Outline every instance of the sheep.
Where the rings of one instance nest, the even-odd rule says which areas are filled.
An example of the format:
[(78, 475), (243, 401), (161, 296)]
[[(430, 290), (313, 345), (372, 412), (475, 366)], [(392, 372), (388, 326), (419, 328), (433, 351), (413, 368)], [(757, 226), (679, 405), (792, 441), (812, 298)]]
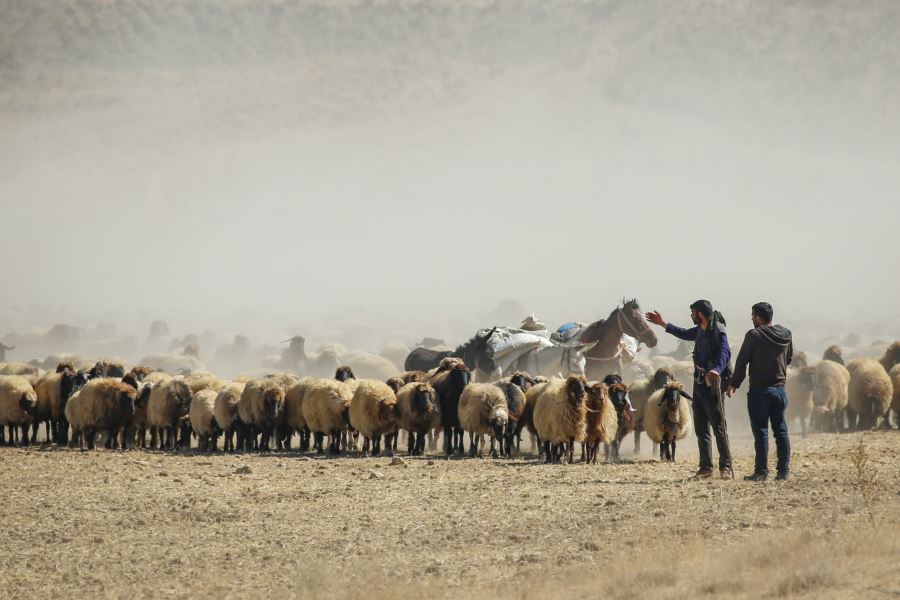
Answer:
[[(28, 428), (33, 423), (36, 409), (37, 397), (35, 390), (26, 377), (17, 375), (5, 375), (0, 377), (0, 431), (5, 424), (10, 432), (6, 444), (27, 446), (29, 442), (28, 435)], [(22, 435), (21, 442), (18, 438), (18, 429), (21, 429)]]
[(99, 360), (88, 370), (88, 377), (92, 379), (100, 377), (111, 377), (120, 378), (124, 376), (126, 372), (122, 363), (118, 361), (108, 360)]
[(807, 430), (807, 424), (811, 419), (814, 407), (813, 395), (815, 384), (815, 367), (805, 367), (797, 368), (789, 367), (787, 371), (786, 390), (788, 401), (788, 406), (786, 412), (786, 417), (789, 422), (796, 418), (800, 419), (801, 435), (805, 439)]
[(460, 359), (455, 362), (448, 362), (444, 365), (445, 370), (441, 371), (439, 367), (437, 372), (429, 378), (429, 382), (437, 393), (441, 408), (442, 422), (444, 437), (444, 448), (448, 457), (455, 451), (459, 453), (463, 453), (463, 433), (459, 418), (459, 404), (461, 395), (471, 379), (471, 372)]
[(163, 371), (154, 371), (145, 375), (142, 380), (144, 384), (155, 385), (163, 382), (172, 379), (172, 376), (167, 373)]
[(69, 363), (61, 363), (57, 371), (52, 373), (47, 373), (38, 380), (34, 387), (37, 397), (36, 411), (32, 434), (32, 443), (36, 442), (36, 436), (40, 422), (46, 423), (47, 441), (59, 444), (65, 444), (67, 440), (68, 425), (64, 414), (66, 404), (72, 393), (81, 387), (86, 381), (85, 377), (77, 375)]
[(546, 388), (549, 381), (537, 382), (525, 392), (525, 404), (522, 415), (520, 419), (523, 423), (523, 427), (529, 431), (532, 441), (532, 450), (534, 451), (536, 445), (539, 457), (543, 455), (543, 447), (537, 435), (533, 419), (533, 412), (538, 398)]
[(238, 447), (248, 450), (252, 449), (257, 433), (261, 434), (259, 445), (260, 451), (270, 451), (269, 443), (276, 428), (279, 424), (284, 411), (284, 403), (285, 391), (275, 378), (264, 378), (250, 381), (244, 386), (238, 406), (238, 415), (243, 426), (239, 432)]
[(428, 432), (440, 426), (441, 420), (440, 404), (437, 393), (428, 382), (411, 382), (403, 386), (396, 394), (397, 398), (398, 426), (408, 432), (408, 455), (417, 456), (423, 454), (425, 447), (425, 437)]
[(424, 371), (414, 370), (412, 371), (407, 371), (400, 376), (404, 383), (405, 384), (414, 382), (427, 381), (430, 375)]
[(385, 435), (385, 446), (390, 457), (393, 453), (393, 443), (398, 427), (397, 397), (391, 387), (380, 381), (366, 379), (359, 382), (351, 401), (349, 412), (350, 425), (363, 436), (363, 454), (368, 455), (371, 441), (372, 454), (378, 456), (381, 452), (381, 437)]
[(235, 451), (234, 439), (237, 429), (241, 426), (237, 411), (237, 407), (246, 383), (233, 382), (224, 385), (217, 394), (214, 403), (213, 413), (218, 427), (224, 434), (223, 451)]
[(846, 365), (842, 355), (842, 351), (840, 347), (836, 345), (832, 345), (825, 350), (823, 354), (823, 361), (831, 361), (841, 365)]
[(134, 405), (137, 392), (134, 388), (114, 378), (99, 377), (88, 381), (78, 392), (77, 400), (74, 394), (65, 407), (65, 415), (72, 428), (72, 443), (88, 450), (93, 450), (97, 433), (106, 432), (105, 448), (110, 449), (118, 447), (122, 449), (126, 447), (125, 432), (132, 419), (135, 409)]
[(893, 393), (891, 378), (879, 362), (872, 359), (861, 359), (862, 361), (851, 371), (851, 377), (849, 386), (848, 411), (850, 426), (859, 429), (876, 427), (880, 418), (887, 418), (891, 405)]
[[(667, 383), (677, 380), (671, 367), (659, 367), (650, 379), (633, 382), (628, 388), (629, 396), (632, 405), (636, 410), (634, 432), (634, 454), (640, 454), (640, 436), (643, 431), (643, 417), (649, 397), (656, 391), (663, 388)], [(653, 443), (652, 454), (657, 453), (657, 445)]]
[(900, 364), (900, 341), (895, 341), (886, 349), (884, 354), (879, 361), (884, 368), (886, 372), (891, 372), (896, 364)]
[(846, 367), (839, 363), (829, 360), (822, 360), (816, 366), (813, 375), (813, 403), (812, 426), (821, 431), (829, 430), (836, 431), (842, 431), (843, 416), (848, 404), (848, 390), (850, 379), (850, 374)]
[(629, 399), (629, 387), (620, 382), (608, 382), (607, 387), (607, 393), (616, 413), (616, 433), (613, 440), (606, 449), (606, 458), (618, 461), (621, 442), (627, 435), (636, 430), (638, 424), (637, 411), (632, 405)]
[(128, 372), (136, 381), (140, 383), (144, 382), (148, 375), (155, 372), (153, 368), (141, 365), (136, 365)]
[(351, 357), (342, 357), (357, 377), (365, 379), (372, 379), (383, 381), (391, 377), (399, 375), (401, 371), (397, 367), (391, 360), (377, 355), (365, 353), (361, 353)]
[[(134, 448), (147, 448), (146, 434), (148, 427), (148, 408), (150, 395), (153, 385), (144, 383), (146, 384), (138, 384), (135, 400), (135, 408), (128, 433)], [(123, 378), (123, 384), (128, 376), (126, 373), (126, 378)]]
[[(608, 386), (601, 382), (589, 382), (587, 389), (587, 412), (586, 435), (582, 447), (582, 461), (591, 464), (596, 464), (599, 445), (602, 441), (607, 447), (616, 440), (618, 425), (618, 414), (608, 394)], [(618, 383), (614, 385), (624, 385)]]
[(190, 442), (186, 426), (189, 422), (188, 418), (192, 395), (190, 389), (181, 376), (168, 379), (154, 385), (151, 390), (147, 410), (148, 424), (150, 428), (151, 438), (150, 445), (154, 450), (157, 446), (157, 437), (160, 448), (174, 449), (181, 446), (190, 447)]
[(321, 379), (314, 377), (304, 377), (286, 389), (284, 407), (285, 422), (288, 434), (287, 441), (287, 449), (290, 449), (290, 437), (295, 431), (300, 436), (299, 449), (303, 451), (309, 450), (310, 432), (302, 411), (302, 406), (305, 395), (309, 388)]
[(895, 423), (900, 428), (900, 362), (892, 367), (889, 373), (893, 387), (893, 395), (891, 407), (893, 411)]
[(205, 388), (217, 393), (224, 383), (213, 374), (205, 371), (194, 371), (184, 376), (183, 381), (190, 389), (194, 395)]
[(525, 425), (524, 415), (526, 404), (525, 393), (522, 386), (529, 387), (524, 379), (514, 374), (509, 381), (501, 380), (493, 384), (503, 392), (506, 399), (508, 414), (508, 420), (500, 445), (500, 453), (510, 459), (514, 452), (513, 444), (515, 441), (515, 453), (519, 452), (520, 434)]
[(349, 411), (354, 392), (353, 388), (341, 381), (324, 379), (318, 381), (311, 385), (304, 396), (302, 406), (303, 417), (314, 437), (314, 444), (317, 454), (323, 454), (323, 439), (326, 434), (330, 436), (329, 452), (333, 454), (340, 454), (340, 434), (349, 426)]
[(552, 378), (537, 398), (533, 411), (533, 423), (539, 439), (543, 446), (543, 455), (549, 461), (561, 461), (564, 452), (568, 451), (568, 463), (572, 463), (574, 459), (574, 442), (583, 442), (586, 436), (587, 414), (587, 383), (584, 377), (579, 375), (571, 375), (565, 379)]
[(655, 391), (647, 401), (643, 417), (643, 429), (652, 440), (660, 445), (660, 461), (676, 462), (676, 442), (686, 436), (692, 424), (691, 408), (688, 402), (691, 398), (683, 389), (683, 385), (676, 381), (667, 383), (662, 389)]
[(217, 438), (221, 431), (214, 418), (214, 409), (217, 392), (209, 388), (194, 392), (189, 411), (189, 416), (192, 428), (198, 439), (198, 446), (202, 451), (217, 450)]
[(478, 453), (480, 445), (483, 450), (484, 438), (485, 433), (490, 436), (490, 457), (496, 457), (495, 441), (500, 440), (502, 451), (503, 437), (508, 421), (508, 408), (504, 391), (494, 384), (472, 383), (465, 387), (459, 399), (458, 414), (458, 420), (463, 430), (469, 432), (469, 457), (475, 457)]

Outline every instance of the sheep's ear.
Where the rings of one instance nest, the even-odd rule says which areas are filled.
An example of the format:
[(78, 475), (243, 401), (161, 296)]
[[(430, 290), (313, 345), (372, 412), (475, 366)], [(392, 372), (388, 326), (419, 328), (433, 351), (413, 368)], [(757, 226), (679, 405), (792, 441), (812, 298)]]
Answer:
[(683, 390), (680, 390), (679, 392), (680, 396), (692, 401), (692, 397)]

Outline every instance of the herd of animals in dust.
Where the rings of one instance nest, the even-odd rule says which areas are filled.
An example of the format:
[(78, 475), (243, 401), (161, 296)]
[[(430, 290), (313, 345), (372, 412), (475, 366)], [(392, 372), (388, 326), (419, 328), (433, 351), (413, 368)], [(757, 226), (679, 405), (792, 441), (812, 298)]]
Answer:
[[(0, 442), (13, 447), (41, 443), (70, 448), (144, 449), (207, 452), (225, 452), (314, 451), (318, 454), (392, 455), (402, 446), (411, 457), (431, 453), (465, 454), (468, 433), (468, 456), (516, 457), (527, 450), (520, 447), (525, 431), (530, 435), (529, 453), (549, 462), (574, 462), (576, 442), (580, 444), (582, 462), (597, 463), (601, 442), (606, 461), (618, 461), (622, 442), (632, 435), (635, 454), (640, 453), (641, 434), (647, 434), (662, 460), (674, 460), (675, 444), (691, 430), (689, 384), (694, 380), (690, 349), (682, 345), (673, 353), (639, 356), (644, 347), (654, 349), (658, 340), (634, 299), (617, 306), (607, 318), (590, 324), (568, 323), (553, 331), (530, 315), (520, 326), (483, 329), (455, 348), (444, 347), (442, 340), (426, 338), (412, 350), (401, 346), (387, 347), (378, 355), (329, 345), (307, 355), (304, 337), (295, 336), (280, 354), (263, 359), (263, 367), (223, 379), (204, 368), (195, 335), (176, 342), (182, 350), (150, 355), (131, 365), (122, 360), (62, 354), (21, 362), (6, 362), (6, 353), (15, 350), (15, 344), (0, 344)], [(900, 425), (900, 341), (871, 346), (864, 352), (832, 345), (816, 363), (799, 351), (787, 371), (788, 419), (799, 424), (802, 434), (891, 427)], [(223, 349), (214, 364), (228, 364), (229, 355), (248, 343), (239, 336), (232, 347)], [(44, 439), (37, 438), (43, 423)]]

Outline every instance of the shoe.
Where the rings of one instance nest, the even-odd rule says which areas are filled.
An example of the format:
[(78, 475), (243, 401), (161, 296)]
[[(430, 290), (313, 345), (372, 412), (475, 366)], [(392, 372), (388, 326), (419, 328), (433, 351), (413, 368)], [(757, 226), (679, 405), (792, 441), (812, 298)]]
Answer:
[(790, 473), (786, 471), (787, 472), (779, 472), (774, 480), (779, 481), (785, 481), (789, 479), (790, 477)]
[(759, 482), (767, 480), (767, 474), (754, 473), (754, 474), (743, 477), (745, 481), (755, 481)]
[(723, 479), (733, 479), (734, 475), (732, 469), (728, 468), (724, 468), (726, 469), (720, 469), (720, 478)]
[(691, 479), (691, 480), (695, 480), (708, 479), (712, 477), (712, 471), (707, 469), (699, 469)]

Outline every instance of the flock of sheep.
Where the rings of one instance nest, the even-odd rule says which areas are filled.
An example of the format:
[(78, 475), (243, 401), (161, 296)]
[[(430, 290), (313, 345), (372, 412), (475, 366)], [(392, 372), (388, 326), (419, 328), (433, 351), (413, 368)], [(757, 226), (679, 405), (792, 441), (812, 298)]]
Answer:
[[(423, 455), (427, 445), (434, 450), (441, 435), (445, 454), (464, 453), (467, 432), (469, 455), (517, 456), (523, 431), (528, 430), (541, 458), (551, 462), (574, 461), (575, 442), (581, 443), (581, 460), (596, 463), (602, 441), (607, 459), (618, 460), (621, 441), (633, 433), (636, 453), (643, 432), (660, 448), (660, 460), (674, 461), (676, 445), (691, 429), (690, 397), (684, 390), (684, 382), (690, 381), (690, 362), (672, 361), (632, 381), (613, 374), (600, 381), (588, 381), (580, 374), (548, 379), (519, 372), (495, 382), (474, 382), (471, 369), (460, 359), (447, 356), (431, 371), (409, 371), (386, 380), (356, 379), (352, 367), (341, 366), (328, 378), (280, 373), (223, 380), (204, 370), (174, 376), (139, 364), (129, 370), (115, 361), (98, 361), (89, 368), (76, 369), (72, 361), (60, 362), (53, 373), (22, 363), (0, 363), (0, 441), (12, 446), (36, 443), (40, 425), (44, 423), (47, 442), (92, 450), (98, 441), (108, 448), (187, 449), (195, 438), (198, 450), (217, 451), (222, 436), (224, 451), (290, 450), (296, 436), (298, 450), (325, 453), (393, 454), (403, 434), (408, 455)], [(821, 431), (890, 426), (889, 413), (900, 414), (900, 342), (893, 343), (879, 360), (860, 358), (843, 365), (839, 352), (831, 348), (816, 366), (808, 366), (801, 352), (788, 373), (789, 413), (800, 420), (804, 435), (808, 426)]]

